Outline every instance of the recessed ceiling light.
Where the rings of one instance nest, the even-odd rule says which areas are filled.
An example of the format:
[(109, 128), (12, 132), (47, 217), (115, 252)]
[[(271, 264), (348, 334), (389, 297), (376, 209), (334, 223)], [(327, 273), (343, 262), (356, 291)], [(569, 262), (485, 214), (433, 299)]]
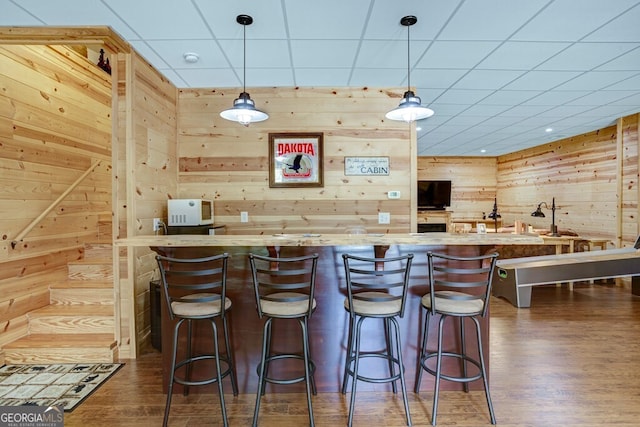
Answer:
[(185, 62), (190, 63), (197, 63), (199, 59), (199, 55), (196, 53), (190, 52), (188, 52), (183, 54), (183, 59), (184, 57)]
[(422, 129), (422, 127), (418, 126), (416, 127), (416, 131), (421, 131)]
[(553, 128), (549, 127), (550, 128), (546, 128), (545, 131), (545, 132), (549, 133), (553, 131)]
[(488, 150), (484, 149), (479, 150), (482, 152), (480, 153), (486, 153), (486, 151)]

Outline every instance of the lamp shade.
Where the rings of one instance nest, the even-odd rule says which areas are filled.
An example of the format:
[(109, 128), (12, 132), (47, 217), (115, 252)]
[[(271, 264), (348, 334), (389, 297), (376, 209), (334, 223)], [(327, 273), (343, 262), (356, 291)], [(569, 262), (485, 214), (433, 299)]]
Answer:
[(406, 91), (403, 96), (403, 98), (400, 102), (399, 106), (387, 113), (385, 117), (391, 120), (403, 121), (410, 123), (414, 121), (424, 119), (432, 116), (434, 112), (432, 109), (422, 106), (420, 97), (416, 96), (413, 91)]
[(255, 108), (255, 104), (248, 93), (242, 92), (237, 99), (235, 99), (232, 108), (220, 112), (220, 116), (226, 120), (235, 121), (246, 126), (253, 122), (259, 122), (268, 119), (269, 115)]

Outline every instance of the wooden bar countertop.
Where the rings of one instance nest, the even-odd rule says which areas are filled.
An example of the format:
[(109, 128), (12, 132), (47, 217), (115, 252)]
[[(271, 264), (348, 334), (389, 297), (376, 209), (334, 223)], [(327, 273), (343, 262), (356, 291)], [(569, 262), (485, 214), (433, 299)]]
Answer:
[(376, 233), (362, 234), (313, 234), (231, 235), (143, 235), (119, 239), (114, 242), (115, 246), (181, 247), (232, 246), (307, 246), (378, 245), (382, 246), (397, 245), (453, 245), (457, 246), (466, 245), (541, 245), (546, 242), (537, 234), (525, 234), (489, 233), (485, 234), (471, 233), (452, 233), (436, 232), (432, 233), (380, 234)]

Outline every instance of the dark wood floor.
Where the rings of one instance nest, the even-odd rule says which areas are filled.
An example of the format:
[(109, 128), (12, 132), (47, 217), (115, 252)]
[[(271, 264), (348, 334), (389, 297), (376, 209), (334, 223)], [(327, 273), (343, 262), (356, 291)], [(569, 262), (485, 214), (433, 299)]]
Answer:
[[(628, 289), (609, 284), (577, 284), (574, 292), (552, 286), (534, 288), (531, 309), (518, 309), (501, 299), (492, 299), (491, 330), (491, 389), (498, 426), (637, 426), (640, 419), (640, 297), (633, 297)], [(138, 426), (161, 425), (165, 399), (161, 385), (161, 359), (158, 353), (150, 353), (136, 360), (126, 360), (126, 366), (74, 411), (65, 415), (65, 426)], [(441, 394), (438, 424), (477, 427), (490, 425), (483, 393), (479, 390), (469, 393), (449, 391)], [(389, 392), (358, 391), (354, 426), (405, 426), (401, 398)], [(262, 404), (260, 426), (297, 427), (308, 424), (304, 393), (267, 393)], [(205, 393), (174, 397), (170, 426), (195, 426), (220, 425), (218, 395)], [(316, 426), (346, 426), (349, 394), (319, 393), (313, 400)], [(227, 385), (227, 406), (231, 426), (250, 426), (256, 397), (252, 394), (243, 394), (234, 399)], [(428, 426), (433, 395), (430, 389), (417, 395), (409, 391), (410, 405), (414, 426)]]

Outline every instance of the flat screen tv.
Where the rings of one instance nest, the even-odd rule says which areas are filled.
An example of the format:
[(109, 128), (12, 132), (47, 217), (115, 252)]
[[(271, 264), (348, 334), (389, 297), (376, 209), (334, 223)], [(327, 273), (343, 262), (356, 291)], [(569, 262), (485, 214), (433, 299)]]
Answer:
[(443, 210), (451, 205), (451, 181), (443, 180), (419, 180), (417, 187), (417, 208), (421, 210)]

